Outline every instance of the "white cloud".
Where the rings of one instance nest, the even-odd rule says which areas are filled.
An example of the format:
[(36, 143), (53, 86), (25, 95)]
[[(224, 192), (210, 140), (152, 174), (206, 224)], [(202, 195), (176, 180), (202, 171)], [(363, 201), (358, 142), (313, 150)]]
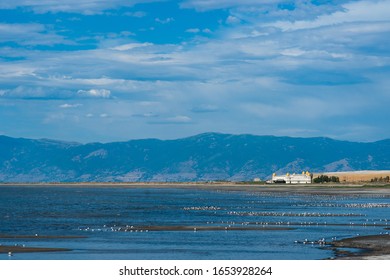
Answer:
[(21, 34), (25, 35), (32, 32), (36, 33), (40, 32), (45, 31), (45, 29), (44, 25), (35, 23), (29, 24), (13, 24), (1, 23), (0, 26), (0, 31), (2, 35), (1, 39), (4, 40), (7, 33), (16, 35)]
[(172, 122), (182, 123), (186, 123), (191, 122), (191, 118), (187, 116), (179, 115), (180, 116), (176, 116), (171, 118), (167, 118), (166, 120)]
[(236, 24), (240, 23), (241, 20), (238, 18), (234, 16), (230, 15), (229, 15), (226, 20), (226, 23), (229, 24)]
[(238, 1), (234, 0), (185, 0), (180, 3), (182, 8), (194, 8), (198, 10), (203, 10), (201, 11), (208, 10), (220, 9), (231, 8), (241, 6), (260, 6), (268, 4), (273, 4), (282, 3), (286, 1), (280, 0), (242, 0)]
[(88, 90), (79, 90), (77, 93), (82, 96), (97, 97), (106, 98), (110, 98), (111, 94), (111, 91), (106, 89), (92, 89)]
[(212, 32), (209, 28), (205, 28), (201, 30), (200, 28), (190, 28), (188, 29), (184, 32), (196, 34), (199, 33), (211, 34)]
[(343, 10), (335, 12), (331, 14), (322, 15), (313, 20), (285, 21), (279, 21), (275, 23), (270, 23), (270, 25), (280, 28), (285, 31), (304, 29), (315, 28), (353, 22), (359, 23), (364, 22), (390, 22), (389, 14), (390, 6), (390, 1), (386, 0), (381, 1), (360, 1), (348, 3), (343, 5)]
[(281, 54), (284, 55), (289, 56), (293, 56), (295, 57), (300, 56), (306, 53), (307, 53), (307, 52), (298, 48), (291, 48), (289, 49), (285, 49), (281, 51)]
[(117, 46), (111, 48), (112, 50), (125, 51), (146, 47), (153, 46), (153, 44), (149, 43), (128, 43), (130, 44), (126, 44)]
[(199, 33), (201, 30), (198, 28), (189, 28), (191, 29), (187, 29), (186, 32), (189, 33)]
[(170, 17), (168, 18), (163, 19), (157, 18), (155, 18), (155, 21), (161, 24), (167, 24), (172, 22), (175, 21), (174, 18)]
[(121, 31), (119, 34), (120, 37), (126, 37), (135, 36), (136, 34), (130, 31)]
[(64, 44), (72, 44), (66, 40), (62, 37), (47, 29), (45, 25), (36, 23), (21, 24), (19, 23), (7, 24), (9, 23), (0, 23), (0, 42), (11, 42), (16, 43), (22, 45), (30, 45), (34, 46), (39, 45), (52, 45), (61, 43)]
[(41, 87), (31, 86), (31, 87), (22, 85), (24, 86), (18, 86), (15, 88), (7, 90), (3, 90), (3, 92), (2, 96), (9, 98), (23, 99), (46, 98), (52, 95), (52, 89), (47, 89), (43, 87)]
[(158, 114), (150, 113), (144, 113), (140, 114), (133, 114), (132, 117), (143, 118), (155, 118), (159, 116)]
[(171, 117), (163, 118), (161, 120), (151, 121), (147, 123), (154, 124), (188, 124), (192, 123), (192, 119), (190, 117), (183, 115), (179, 115)]
[(20, 7), (28, 8), (32, 9), (35, 13), (43, 13), (50, 12), (55, 13), (62, 12), (75, 13), (79, 13), (89, 15), (102, 13), (103, 11), (120, 7), (130, 7), (135, 5), (139, 3), (144, 3), (153, 2), (156, 0), (112, 0), (108, 1), (96, 0), (66, 0), (62, 1), (44, 0), (15, 0), (11, 1), (0, 1), (0, 9), (14, 9)]
[[(261, 1), (242, 1), (248, 5), (256, 5), (257, 9), (238, 7), (239, 1), (186, 1), (207, 7), (228, 5), (231, 16), (241, 19), (245, 24), (223, 25), (213, 30), (213, 34), (199, 39), (176, 44), (153, 44), (145, 42), (137, 42), (132, 38), (109, 38), (105, 36), (97, 49), (56, 51), (51, 50), (0, 48), (0, 56), (11, 59), (1, 61), (0, 74), (1, 98), (3, 102), (29, 103), (41, 110), (42, 99), (59, 98), (67, 100), (54, 105), (57, 113), (59, 104), (65, 109), (84, 102), (86, 111), (83, 120), (99, 131), (102, 115), (106, 114), (112, 124), (112, 131), (127, 138), (131, 130), (136, 137), (151, 136), (166, 137), (183, 133), (193, 134), (196, 126), (197, 132), (216, 130), (241, 133), (308, 133), (316, 130), (319, 124), (326, 126), (330, 134), (338, 135), (336, 126), (348, 127), (353, 121), (364, 125), (363, 114), (377, 121), (376, 127), (387, 127), (383, 120), (389, 118), (388, 108), (384, 109), (389, 102), (388, 87), (389, 51), (387, 47), (390, 24), (381, 10), (387, 9), (383, 1), (362, 1), (345, 4), (343, 11), (322, 11), (322, 15), (308, 16), (307, 11), (280, 11), (278, 15), (258, 13)], [(145, 123), (162, 124), (187, 124), (176, 130), (160, 129), (157, 125), (147, 131)], [(33, 24), (26, 26), (38, 37), (50, 31), (46, 26)], [(15, 38), (21, 41), (29, 36), (21, 26), (13, 25)], [(212, 32), (207, 29), (191, 28), (186, 31), (198, 34)], [(13, 35), (3, 27), (2, 31), (10, 41)], [(75, 111), (60, 110), (65, 116)], [(350, 134), (344, 133), (359, 139), (359, 133)], [(212, 123), (207, 112), (212, 112)], [(374, 137), (383, 137), (388, 131)], [(363, 140), (365, 132), (360, 133)], [(23, 100), (25, 98), (40, 100)]]
[(145, 12), (141, 11), (137, 11), (135, 12), (127, 12), (123, 14), (126, 16), (134, 17), (138, 18), (142, 18), (146, 16), (148, 14)]
[(70, 104), (66, 103), (61, 105), (58, 107), (66, 109), (71, 108), (77, 108), (82, 106), (83, 105), (79, 103), (75, 104)]

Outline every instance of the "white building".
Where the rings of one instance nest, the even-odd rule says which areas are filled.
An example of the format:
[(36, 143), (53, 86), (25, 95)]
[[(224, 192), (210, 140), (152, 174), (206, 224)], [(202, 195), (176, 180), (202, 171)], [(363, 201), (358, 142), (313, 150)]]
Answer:
[(285, 175), (281, 175), (279, 176), (274, 173), (271, 180), (267, 181), (267, 183), (277, 183), (296, 184), (309, 184), (313, 181), (311, 179), (311, 175), (307, 170), (306, 172), (302, 172), (302, 174), (292, 174), (292, 175), (288, 173)]

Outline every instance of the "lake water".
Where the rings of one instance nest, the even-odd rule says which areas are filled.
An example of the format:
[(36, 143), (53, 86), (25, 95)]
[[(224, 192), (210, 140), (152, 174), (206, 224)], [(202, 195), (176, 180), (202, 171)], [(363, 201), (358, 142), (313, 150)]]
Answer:
[[(303, 259), (323, 259), (333, 257), (333, 251), (316, 241), (323, 239), (328, 242), (335, 238), (340, 239), (359, 235), (384, 234), (390, 217), (390, 199), (382, 196), (336, 195), (299, 195), (283, 194), (164, 188), (130, 188), (108, 187), (104, 188), (80, 187), (8, 187), (0, 187), (0, 235), (83, 236), (87, 238), (69, 239), (34, 239), (30, 238), (14, 239), (0, 238), (0, 244), (13, 246), (17, 244), (32, 247), (67, 248), (72, 251), (43, 253), (15, 253), (11, 258), (6, 254), (0, 254), (0, 259), (109, 259), (113, 260), (122, 259), (266, 259), (288, 260)], [(277, 230), (246, 230), (252, 228), (261, 229), (270, 227)], [(189, 230), (173, 230), (176, 226)]]

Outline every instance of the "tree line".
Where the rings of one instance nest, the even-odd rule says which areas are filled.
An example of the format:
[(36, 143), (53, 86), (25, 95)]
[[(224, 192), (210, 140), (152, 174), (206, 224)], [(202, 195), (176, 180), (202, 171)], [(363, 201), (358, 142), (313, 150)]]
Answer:
[(313, 179), (313, 183), (326, 183), (331, 182), (338, 183), (340, 182), (339, 177), (335, 176), (320, 175), (319, 177)]
[(374, 177), (376, 178), (371, 179), (371, 182), (382, 182), (389, 183), (390, 181), (390, 177), (388, 176), (384, 177), (378, 177), (380, 178)]

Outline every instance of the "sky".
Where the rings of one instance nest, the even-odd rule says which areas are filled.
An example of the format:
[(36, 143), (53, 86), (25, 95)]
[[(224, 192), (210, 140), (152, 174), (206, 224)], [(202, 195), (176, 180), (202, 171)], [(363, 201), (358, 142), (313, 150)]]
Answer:
[(177, 1), (151, 0), (62, 0), (0, 0), (0, 135), (29, 138), (47, 138), (83, 142), (107, 142), (149, 138), (174, 139), (206, 132), (304, 137), (324, 136), (342, 140), (366, 142), (390, 138), (390, 0), (286, 0), (181, 0)]

